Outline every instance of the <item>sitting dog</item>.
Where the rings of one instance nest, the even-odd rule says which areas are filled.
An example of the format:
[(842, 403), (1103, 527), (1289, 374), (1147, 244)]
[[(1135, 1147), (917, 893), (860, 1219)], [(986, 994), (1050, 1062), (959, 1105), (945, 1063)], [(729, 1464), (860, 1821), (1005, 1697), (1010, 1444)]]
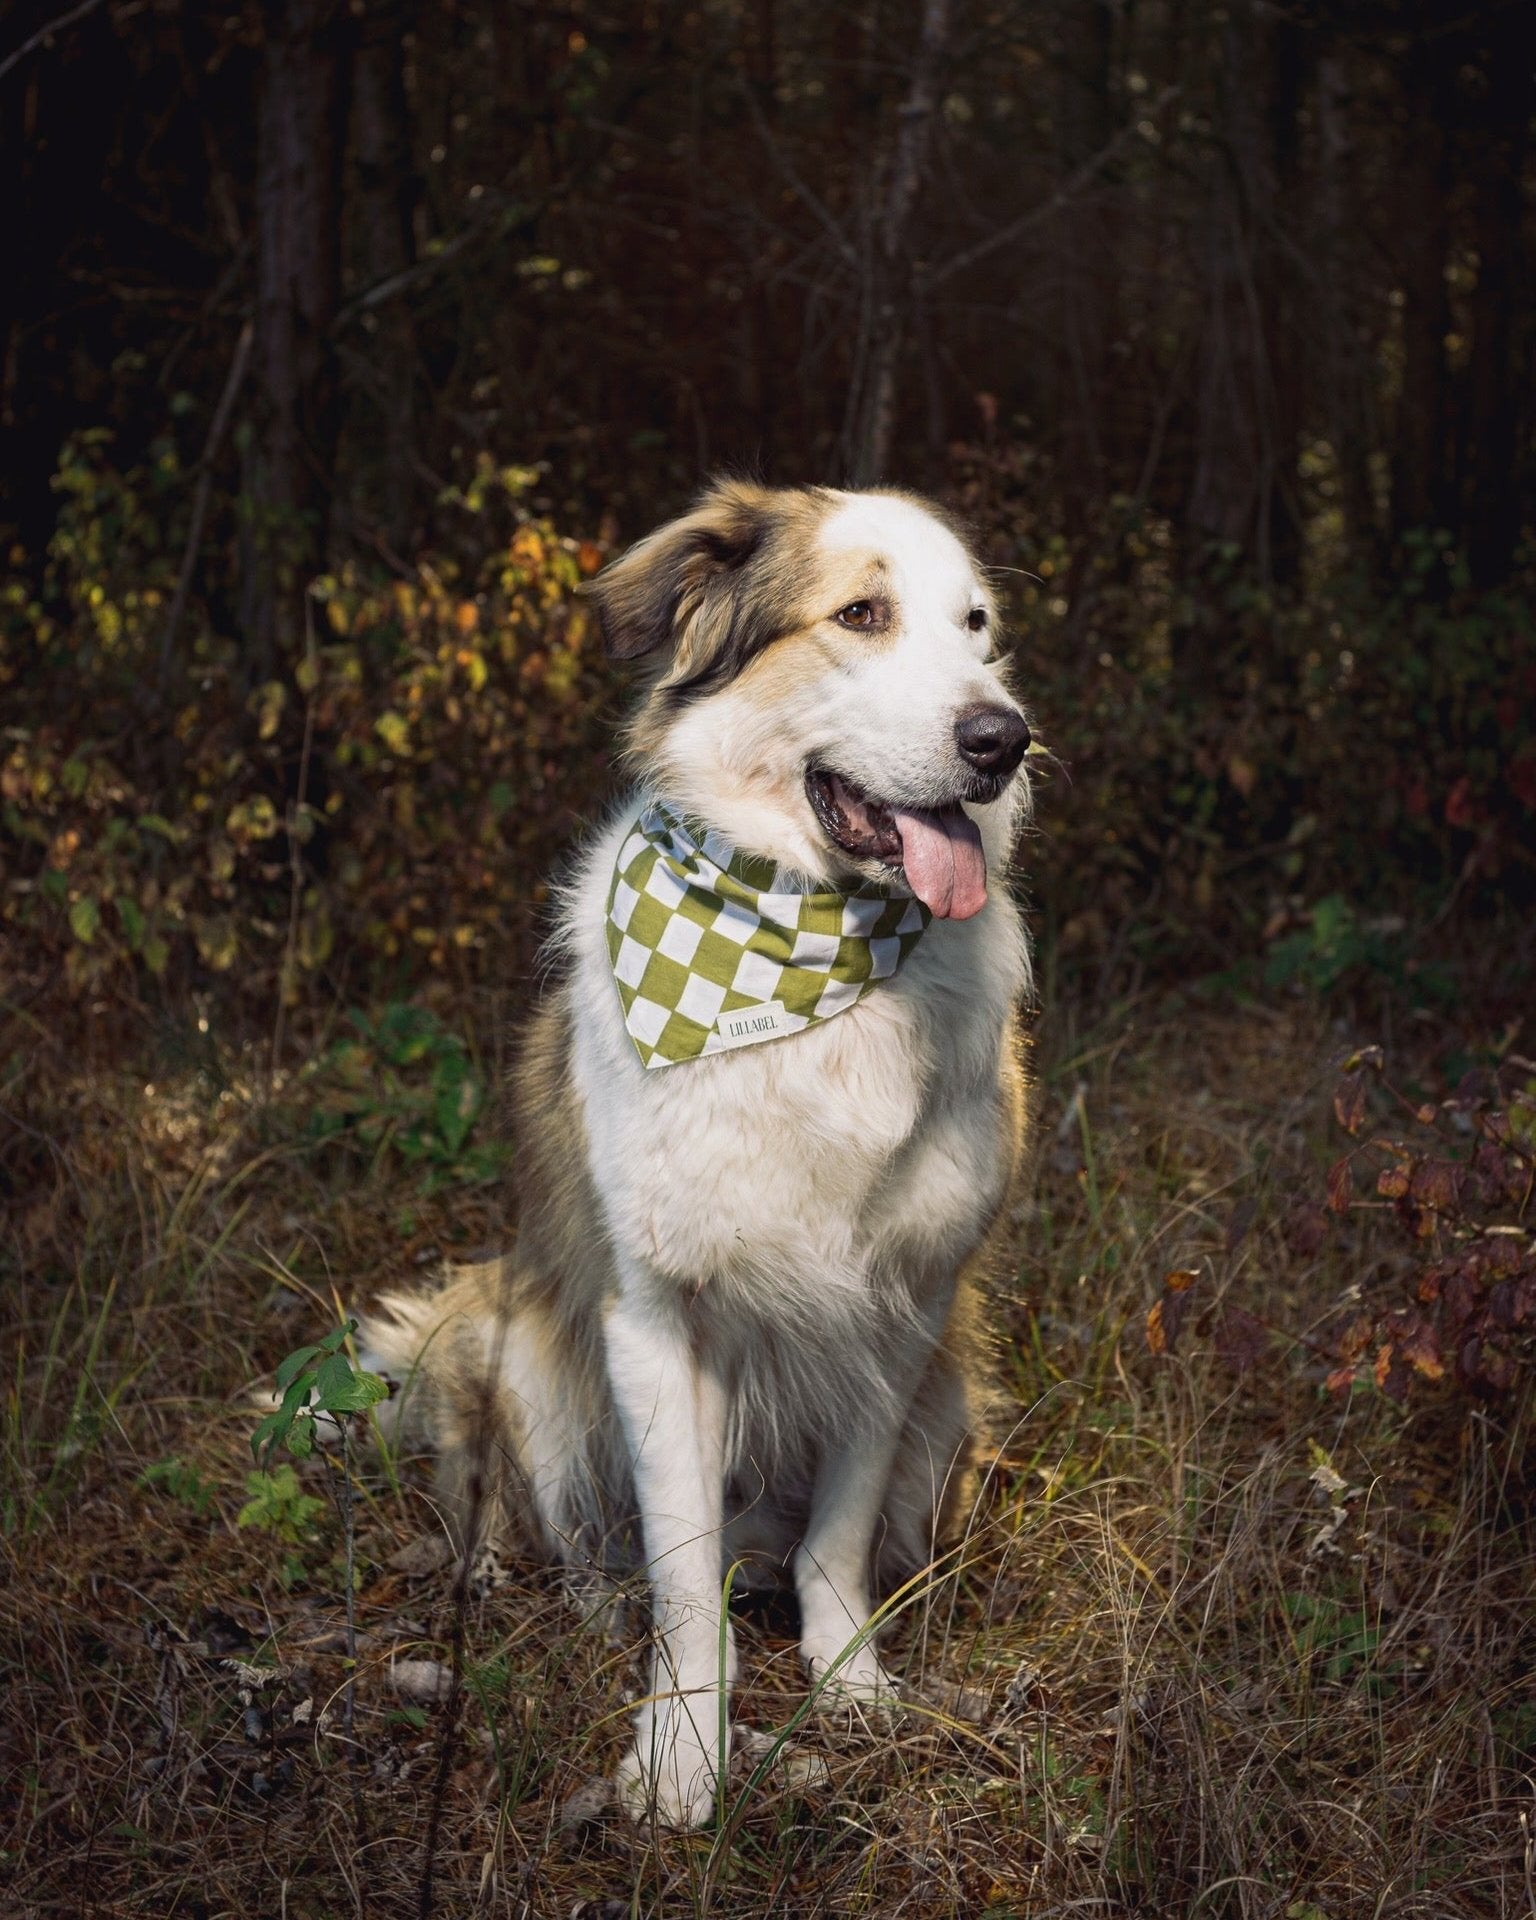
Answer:
[(927, 1566), (966, 1501), (979, 1344), (968, 1268), (1000, 1214), (1019, 1155), (1026, 1089), (1015, 1013), (1030, 981), (1026, 936), (1002, 878), (1027, 804), (1028, 727), (994, 653), (992, 596), (973, 554), (937, 512), (900, 492), (775, 489), (726, 480), (610, 565), (591, 586), (609, 653), (651, 666), (627, 739), (636, 788), (586, 847), (559, 899), (557, 985), (529, 1029), (515, 1081), (519, 1232), (513, 1256), (459, 1272), (438, 1293), (385, 1298), (363, 1333), (377, 1366), (419, 1384), (459, 1528), (483, 1541), (508, 1534), (572, 1564), (644, 1564), (656, 1625), (652, 1686), (619, 1778), (628, 1805), (685, 1829), (710, 1819), (735, 1656), (722, 1594), (726, 1568), (793, 1575), (808, 1673), (841, 1701), (879, 1708), (896, 1697), (873, 1643), (871, 1593)]

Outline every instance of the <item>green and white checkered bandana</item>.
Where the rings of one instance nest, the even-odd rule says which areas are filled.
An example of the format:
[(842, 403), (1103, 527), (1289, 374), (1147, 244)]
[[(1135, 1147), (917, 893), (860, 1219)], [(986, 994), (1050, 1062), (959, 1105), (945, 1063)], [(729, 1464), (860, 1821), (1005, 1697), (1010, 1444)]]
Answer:
[(607, 904), (607, 942), (628, 1031), (644, 1066), (657, 1068), (798, 1032), (852, 1007), (879, 982), (894, 975), (929, 923), (931, 915), (898, 878), (889, 890), (865, 885), (849, 893), (800, 890), (784, 880), (774, 863), (742, 855), (713, 832), (692, 833), (679, 815), (657, 801), (645, 807), (620, 849)]

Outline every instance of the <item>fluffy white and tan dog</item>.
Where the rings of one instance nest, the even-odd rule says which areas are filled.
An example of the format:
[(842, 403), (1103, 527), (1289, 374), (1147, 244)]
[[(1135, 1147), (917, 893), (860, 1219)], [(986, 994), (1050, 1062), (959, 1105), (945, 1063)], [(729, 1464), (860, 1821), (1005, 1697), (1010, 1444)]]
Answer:
[[(515, 1081), (519, 1236), (513, 1256), (458, 1273), (436, 1294), (385, 1299), (364, 1332), (378, 1365), (418, 1382), (461, 1531), (513, 1537), (568, 1562), (644, 1565), (654, 1598), (655, 1669), (620, 1780), (630, 1807), (684, 1827), (710, 1818), (734, 1656), (721, 1591), (727, 1566), (793, 1577), (808, 1672), (841, 1700), (878, 1706), (895, 1697), (870, 1631), (872, 1587), (905, 1579), (931, 1561), (966, 1502), (978, 1347), (968, 1270), (997, 1220), (1018, 1161), (1025, 1094), (1015, 1012), (1030, 980), (1026, 934), (1002, 880), (1027, 798), (1027, 724), (993, 655), (993, 598), (972, 553), (941, 516), (908, 495), (722, 484), (611, 565), (592, 587), (609, 651), (650, 660), (654, 672), (628, 732), (637, 789), (581, 854), (559, 908), (559, 982), (531, 1026)], [(915, 894), (932, 919), (898, 970), (844, 1011), (785, 1036), (648, 1069), (626, 1023), (607, 932), (615, 865), (647, 805), (658, 800), (774, 869), (783, 888)]]

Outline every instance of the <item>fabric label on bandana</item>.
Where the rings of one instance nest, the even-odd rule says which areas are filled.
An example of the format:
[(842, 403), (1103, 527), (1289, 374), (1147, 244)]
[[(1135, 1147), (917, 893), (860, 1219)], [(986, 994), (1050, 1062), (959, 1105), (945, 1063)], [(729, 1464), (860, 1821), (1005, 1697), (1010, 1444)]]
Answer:
[(619, 850), (608, 899), (606, 936), (627, 1029), (644, 1066), (656, 1068), (789, 1035), (846, 1010), (899, 968), (932, 918), (897, 875), (889, 888), (863, 887), (847, 893), (796, 888), (773, 863), (740, 854), (713, 832), (692, 830), (675, 811), (656, 801), (645, 808)]

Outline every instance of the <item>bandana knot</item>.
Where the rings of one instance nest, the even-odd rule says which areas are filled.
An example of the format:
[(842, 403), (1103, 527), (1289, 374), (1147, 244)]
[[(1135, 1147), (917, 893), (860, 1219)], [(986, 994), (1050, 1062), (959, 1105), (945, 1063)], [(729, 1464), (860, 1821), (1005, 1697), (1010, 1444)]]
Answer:
[(656, 1068), (792, 1034), (847, 1010), (898, 969), (930, 922), (931, 914), (897, 876), (889, 887), (862, 885), (850, 891), (814, 890), (795, 884), (772, 862), (740, 854), (712, 830), (698, 831), (660, 801), (647, 804), (619, 849), (608, 899), (606, 937), (627, 1028), (644, 1067)]

